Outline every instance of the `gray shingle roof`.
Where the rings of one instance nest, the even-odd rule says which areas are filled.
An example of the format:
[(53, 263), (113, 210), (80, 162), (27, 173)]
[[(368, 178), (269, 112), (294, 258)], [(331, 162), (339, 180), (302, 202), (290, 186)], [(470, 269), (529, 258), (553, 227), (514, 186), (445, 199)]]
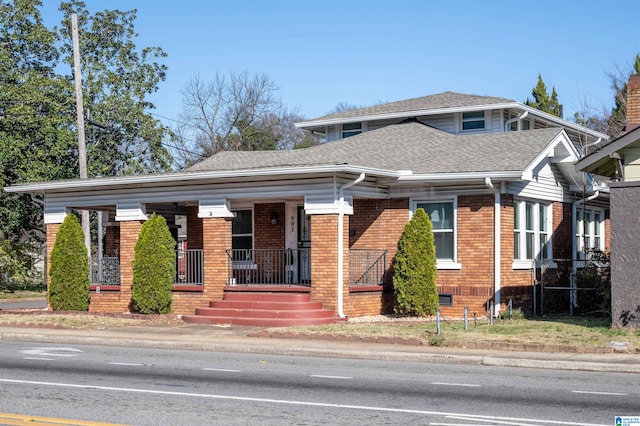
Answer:
[(401, 123), (388, 126), (347, 138), (303, 149), (289, 151), (221, 152), (191, 167), (188, 171), (228, 171), (284, 167), (306, 167), (344, 164), (392, 171), (412, 170), (414, 174), (480, 172), (522, 171), (563, 130), (559, 128), (550, 128), (516, 132), (467, 135), (452, 135), (411, 119)]
[(428, 110), (448, 108), (455, 108), (473, 106), (499, 104), (517, 102), (510, 99), (498, 97), (493, 97), (464, 94), (448, 91), (442, 93), (387, 103), (353, 110), (330, 114), (310, 120), (310, 121), (352, 118), (357, 117), (414, 111)]

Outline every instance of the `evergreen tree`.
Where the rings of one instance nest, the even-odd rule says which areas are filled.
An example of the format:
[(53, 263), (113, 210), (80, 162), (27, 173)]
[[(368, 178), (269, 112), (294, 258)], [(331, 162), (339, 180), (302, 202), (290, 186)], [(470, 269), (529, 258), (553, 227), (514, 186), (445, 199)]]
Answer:
[(88, 253), (85, 246), (83, 233), (80, 223), (75, 215), (69, 214), (65, 218), (58, 231), (51, 255), (49, 274), (50, 278), (49, 293), (49, 301), (54, 311), (67, 310), (87, 311), (89, 306), (89, 291), (90, 287)]
[(537, 85), (532, 90), (533, 101), (529, 97), (525, 102), (525, 104), (539, 110), (560, 117), (560, 105), (558, 101), (558, 96), (554, 87), (552, 87), (552, 93), (548, 94), (547, 88), (540, 74), (539, 73)]
[(439, 305), (439, 299), (436, 284), (436, 277), (437, 273), (435, 247), (432, 224), (430, 219), (423, 209), (419, 207), (412, 218), (406, 225), (398, 243), (394, 267), (394, 275), (393, 282), (396, 301), (394, 310), (397, 314), (421, 316), (434, 314)]
[(134, 310), (144, 314), (161, 314), (171, 312), (172, 295), (173, 285), (175, 278), (175, 247), (176, 243), (172, 236), (164, 218), (154, 213), (142, 226), (138, 239), (134, 248), (135, 256), (133, 263), (132, 301)]

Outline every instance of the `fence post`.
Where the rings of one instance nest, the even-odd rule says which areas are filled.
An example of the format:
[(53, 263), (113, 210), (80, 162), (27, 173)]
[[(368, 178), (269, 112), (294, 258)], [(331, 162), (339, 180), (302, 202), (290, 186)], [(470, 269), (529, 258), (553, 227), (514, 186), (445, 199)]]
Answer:
[(467, 330), (468, 328), (468, 306), (464, 306), (464, 330)]
[(494, 308), (495, 310), (494, 304), (494, 300), (490, 301), (490, 324), (493, 325), (494, 321)]
[(512, 299), (510, 299), (509, 302), (508, 306), (509, 314), (509, 320), (512, 320), (512, 314), (513, 308), (512, 303)]
[(441, 309), (437, 308), (436, 313), (436, 327), (437, 335), (440, 335), (441, 333), (440, 314), (440, 310)]

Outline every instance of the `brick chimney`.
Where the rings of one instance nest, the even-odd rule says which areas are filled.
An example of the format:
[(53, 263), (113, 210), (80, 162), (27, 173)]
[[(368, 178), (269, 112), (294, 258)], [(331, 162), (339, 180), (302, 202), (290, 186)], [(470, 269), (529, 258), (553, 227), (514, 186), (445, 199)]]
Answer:
[(626, 109), (627, 119), (626, 130), (629, 131), (639, 126), (640, 126), (640, 75), (630, 75), (627, 87), (627, 92)]

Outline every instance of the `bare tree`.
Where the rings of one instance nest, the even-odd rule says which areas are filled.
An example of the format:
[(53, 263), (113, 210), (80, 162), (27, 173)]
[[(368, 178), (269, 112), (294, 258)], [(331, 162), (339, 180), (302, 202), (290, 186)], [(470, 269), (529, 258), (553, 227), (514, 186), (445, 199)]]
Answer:
[(216, 74), (212, 80), (204, 81), (197, 74), (186, 84), (182, 92), (183, 98), (183, 111), (179, 117), (180, 124), (174, 131), (184, 148), (180, 154), (183, 165), (187, 166), (224, 150), (268, 150), (293, 148), (304, 136), (301, 130), (295, 128), (293, 124), (299, 116), (289, 110), (280, 98), (278, 85), (265, 75), (251, 75), (245, 72), (238, 74), (232, 72), (227, 75)]

